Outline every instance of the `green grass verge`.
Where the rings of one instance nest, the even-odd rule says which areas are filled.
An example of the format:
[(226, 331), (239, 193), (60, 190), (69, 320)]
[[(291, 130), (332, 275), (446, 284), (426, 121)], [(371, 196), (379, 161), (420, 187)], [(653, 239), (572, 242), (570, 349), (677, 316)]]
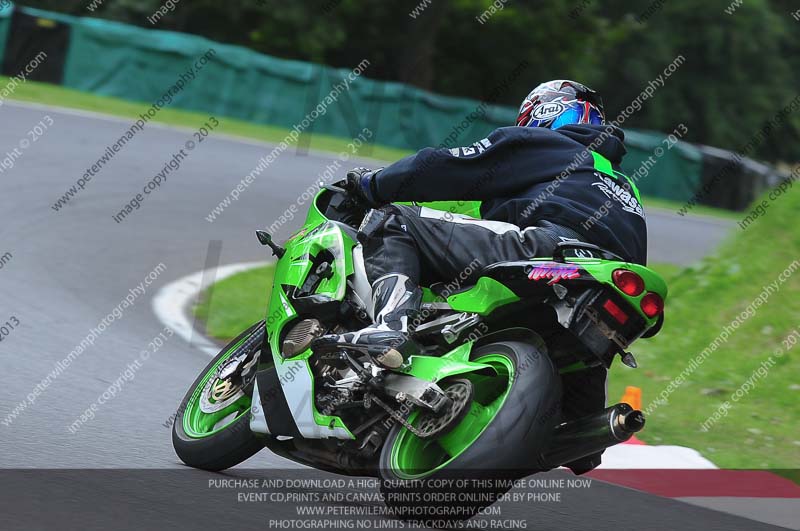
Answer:
[[(609, 395), (612, 401), (621, 396), (626, 384), (643, 388), (643, 405), (646, 409), (670, 383), (688, 367), (689, 363), (721, 335), (726, 325), (734, 331), (695, 369), (684, 375), (686, 380), (668, 396), (668, 403), (658, 406), (650, 415), (642, 439), (653, 444), (676, 444), (694, 447), (718, 465), (727, 468), (800, 468), (800, 406), (800, 345), (781, 356), (774, 356), (775, 349), (784, 348), (783, 341), (800, 327), (800, 269), (790, 275), (769, 298), (738, 326), (730, 325), (759, 295), (765, 286), (779, 280), (778, 276), (797, 260), (795, 267), (800, 266), (800, 228), (795, 221), (800, 210), (800, 191), (792, 190), (774, 202), (769, 212), (744, 231), (734, 228), (735, 234), (716, 253), (695, 267), (672, 273), (664, 331), (653, 339), (639, 341), (634, 347), (640, 369), (628, 370), (622, 365), (612, 372)], [(719, 410), (719, 419), (705, 431), (700, 427)], [(731, 408), (723, 408), (726, 400)]]
[[(117, 116), (134, 120), (149, 108), (152, 102), (135, 102), (93, 94), (49, 84), (29, 81), (18, 86), (10, 99), (91, 111)], [(222, 124), (217, 131), (230, 135), (273, 143), (279, 143), (285, 139), (290, 130), (285, 128), (252, 123), (229, 117), (216, 116)], [(185, 127), (196, 129), (208, 120), (209, 113), (163, 108), (152, 121), (168, 125)], [(308, 148), (337, 153), (345, 151), (349, 152), (348, 139), (313, 133)], [(411, 153), (410, 151), (377, 145), (373, 146), (366, 145), (359, 151), (358, 156), (368, 157), (380, 160), (393, 161)], [(0, 76), (0, 86), (5, 86), (10, 78)]]
[(206, 334), (225, 342), (236, 336), (251, 324), (265, 318), (274, 274), (274, 263), (233, 275), (216, 283), (203, 293), (194, 309), (194, 313), (205, 324)]

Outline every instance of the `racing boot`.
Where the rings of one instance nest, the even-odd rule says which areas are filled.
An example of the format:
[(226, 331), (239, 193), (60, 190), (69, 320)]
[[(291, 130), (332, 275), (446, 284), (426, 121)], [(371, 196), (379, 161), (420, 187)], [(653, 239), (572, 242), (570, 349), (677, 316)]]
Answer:
[(422, 297), (422, 290), (403, 274), (388, 274), (373, 282), (374, 324), (358, 331), (341, 334), (330, 334), (316, 339), (311, 347), (316, 353), (350, 348), (357, 351), (366, 352), (377, 365), (389, 369), (398, 369), (419, 346), (409, 336), (408, 325), (420, 308)]

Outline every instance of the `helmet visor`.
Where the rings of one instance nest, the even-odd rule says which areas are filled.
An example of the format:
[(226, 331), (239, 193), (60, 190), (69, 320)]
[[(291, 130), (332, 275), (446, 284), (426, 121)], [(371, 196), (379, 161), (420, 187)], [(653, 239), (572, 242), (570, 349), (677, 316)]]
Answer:
[(603, 118), (599, 111), (591, 104), (584, 102), (579, 106), (571, 106), (554, 119), (549, 128), (556, 129), (565, 125), (572, 124), (578, 124), (582, 123), (586, 124), (603, 125)]

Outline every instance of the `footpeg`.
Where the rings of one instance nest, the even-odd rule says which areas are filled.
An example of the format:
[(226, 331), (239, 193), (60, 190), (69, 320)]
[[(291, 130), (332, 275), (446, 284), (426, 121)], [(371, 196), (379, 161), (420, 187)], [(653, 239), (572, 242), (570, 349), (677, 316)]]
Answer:
[(423, 324), (417, 327), (414, 332), (415, 337), (428, 337), (434, 335), (440, 335), (449, 346), (455, 343), (464, 332), (477, 326), (481, 323), (481, 318), (477, 313), (460, 313), (447, 315)]

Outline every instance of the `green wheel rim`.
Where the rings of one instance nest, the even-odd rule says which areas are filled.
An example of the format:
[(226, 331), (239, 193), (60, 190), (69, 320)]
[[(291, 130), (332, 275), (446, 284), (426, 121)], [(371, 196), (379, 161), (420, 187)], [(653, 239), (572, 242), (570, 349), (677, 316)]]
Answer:
[[(474, 397), (469, 411), (462, 421), (451, 431), (440, 438), (422, 440), (405, 428), (401, 429), (394, 441), (390, 456), (390, 467), (396, 476), (402, 479), (420, 479), (430, 475), (445, 467), (470, 447), (486, 429), (503, 406), (509, 394), (514, 378), (514, 362), (505, 355), (497, 353), (484, 355), (474, 361), (492, 366), (496, 373), (493, 377), (475, 374), (461, 375), (471, 380), (474, 388)], [(408, 420), (413, 426), (419, 412), (415, 412)]]
[[(195, 388), (186, 405), (183, 417), (183, 430), (191, 438), (203, 438), (212, 436), (224, 430), (249, 412), (251, 405), (251, 397), (244, 395), (221, 410), (211, 413), (207, 413), (201, 410), (199, 399), (210, 379), (216, 375), (220, 365), (227, 361), (252, 334), (248, 334), (225, 352), (208, 370)], [(223, 423), (226, 418), (230, 419)]]

